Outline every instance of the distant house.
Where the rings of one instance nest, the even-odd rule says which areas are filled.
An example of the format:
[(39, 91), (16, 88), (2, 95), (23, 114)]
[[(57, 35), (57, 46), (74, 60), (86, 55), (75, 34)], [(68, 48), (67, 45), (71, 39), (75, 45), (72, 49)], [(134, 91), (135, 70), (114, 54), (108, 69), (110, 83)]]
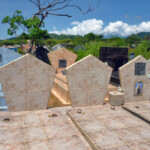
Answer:
[(22, 56), (22, 55), (19, 54), (7, 48), (5, 48), (1, 47), (0, 50), (0, 67), (1, 67), (9, 63)]
[(65, 47), (60, 44), (58, 44), (52, 47), (52, 51), (55, 51), (59, 49), (63, 48)]

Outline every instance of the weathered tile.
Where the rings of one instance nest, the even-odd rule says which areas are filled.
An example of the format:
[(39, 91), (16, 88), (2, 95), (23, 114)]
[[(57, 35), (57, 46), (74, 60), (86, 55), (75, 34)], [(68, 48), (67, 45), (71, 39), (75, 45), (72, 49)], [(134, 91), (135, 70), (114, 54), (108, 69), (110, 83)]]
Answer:
[(28, 88), (28, 74), (27, 69), (22, 70), (12, 69), (5, 69), (4, 74), (5, 72), (5, 87), (4, 91), (7, 92), (27, 92)]
[(98, 149), (106, 149), (111, 148), (116, 146), (120, 147), (119, 146), (125, 145), (125, 143), (112, 131), (106, 130), (108, 131), (102, 132), (91, 133), (87, 134), (90, 139), (92, 139), (92, 141), (97, 148)]
[(126, 128), (126, 126), (120, 121), (116, 119), (112, 118), (106, 118), (108, 119), (103, 119), (103, 121), (104, 125), (108, 127), (110, 129), (119, 129)]
[(79, 121), (81, 122), (78, 121), (79, 126), (81, 126), (85, 133), (98, 132), (107, 131), (108, 129), (103, 123), (97, 120), (92, 120), (90, 123), (90, 119), (86, 121)]
[(0, 129), (0, 145), (3, 144), (9, 144), (20, 143), (24, 142), (24, 133), (23, 128), (8, 128), (6, 129)]
[(28, 93), (29, 105), (29, 110), (32, 111), (30, 110), (35, 110), (46, 109), (48, 104), (48, 102), (50, 95), (50, 91), (31, 91)]
[(71, 101), (72, 107), (81, 107), (99, 105), (103, 104), (104, 102), (105, 95), (107, 91), (108, 84), (110, 79), (110, 75), (112, 71), (112, 69), (102, 62), (93, 56), (91, 55), (90, 55), (86, 57), (67, 68), (66, 68), (68, 84), (69, 89), (71, 98)]
[(139, 143), (131, 144), (131, 145), (134, 149), (135, 150), (149, 150), (150, 148), (150, 143), (149, 143), (141, 142), (143, 143)]
[(49, 146), (46, 140), (40, 140), (42, 141), (35, 140), (31, 142), (29, 142), (25, 145), (27, 145), (26, 148), (27, 146), (27, 150), (50, 150), (51, 148), (51, 146)]
[[(23, 116), (19, 115), (20, 116), (10, 116), (6, 115), (5, 117), (0, 117), (0, 127), (1, 129), (6, 128), (6, 129), (9, 128), (23, 128)], [(10, 119), (8, 122), (7, 119)]]
[(45, 126), (43, 126), (44, 131), (48, 139), (53, 138), (68, 137), (73, 136), (71, 135), (76, 135), (78, 132), (76, 128), (71, 124), (66, 124), (66, 123), (64, 124), (52, 124)]
[(34, 57), (29, 54), (27, 54), (1, 68), (0, 69), (0, 76), (7, 105), (8, 105), (8, 110), (11, 111), (25, 111), (29, 110), (46, 109), (48, 104), (48, 102), (52, 87), (54, 79), (55, 73), (55, 69), (51, 66)]
[(60, 138), (49, 139), (48, 142), (49, 146), (52, 147), (53, 150), (61, 150), (59, 149), (64, 150), (93, 150), (90, 148), (91, 147), (86, 144), (88, 143), (84, 143), (83, 145), (83, 142), (79, 136), (75, 135), (74, 135), (72, 136), (71, 136)]
[(43, 130), (42, 127), (28, 127), (30, 128), (25, 128), (25, 138), (26, 142), (28, 142), (36, 140), (46, 140), (46, 135), (45, 135)]
[(14, 92), (16, 91), (11, 92), (7, 91), (9, 92), (5, 92), (5, 96), (7, 107), (8, 105), (8, 110), (11, 111), (27, 111), (28, 109), (28, 93), (26, 92)]
[(130, 129), (123, 129), (115, 130), (118, 135), (119, 136), (125, 141), (128, 143), (136, 143), (144, 141), (144, 140), (139, 134), (132, 131), (132, 129), (128, 128)]
[(14, 143), (12, 144), (0, 144), (0, 150), (27, 150), (25, 148), (25, 144), (23, 143)]
[(37, 126), (42, 126), (43, 125), (38, 115), (39, 114), (32, 113), (34, 114), (28, 114), (24, 115), (24, 126), (27, 127), (31, 127), (34, 126), (32, 127), (36, 126), (39, 127)]

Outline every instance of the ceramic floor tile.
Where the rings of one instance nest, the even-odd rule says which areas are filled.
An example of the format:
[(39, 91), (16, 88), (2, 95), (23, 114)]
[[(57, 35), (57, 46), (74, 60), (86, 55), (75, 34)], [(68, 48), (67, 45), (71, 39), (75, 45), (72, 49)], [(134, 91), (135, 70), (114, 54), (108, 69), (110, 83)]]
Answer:
[(92, 141), (97, 148), (98, 149), (106, 149), (118, 146), (126, 145), (125, 144), (114, 132), (109, 130), (108, 132), (108, 130), (105, 132), (101, 132), (91, 133), (87, 134), (88, 136)]
[(131, 146), (125, 145), (121, 146), (107, 149), (104, 150), (133, 150)]
[(42, 124), (38, 115), (39, 114), (26, 114), (28, 115), (24, 115), (24, 126), (27, 127), (31, 127), (34, 126), (32, 127), (37, 126), (41, 126)]
[(57, 113), (58, 112), (54, 113), (47, 112), (49, 113), (45, 113), (39, 114), (39, 116), (41, 120), (44, 125), (55, 124), (62, 124), (62, 121), (64, 123), (68, 123), (70, 120), (67, 116), (63, 115), (59, 112)]
[(32, 127), (28, 128), (25, 128), (25, 138), (27, 142), (34, 140), (45, 140), (46, 138), (46, 137), (42, 129), (42, 127)]
[(139, 143), (131, 144), (131, 145), (134, 149), (135, 150), (150, 150), (150, 143), (141, 142), (143, 143)]
[(42, 141), (38, 141), (37, 140), (30, 142), (26, 143), (27, 150), (51, 150), (52, 149), (53, 150), (52, 147), (49, 146), (46, 140)]
[(102, 120), (105, 126), (106, 126), (110, 129), (117, 129), (126, 128), (126, 126), (120, 121), (116, 119), (112, 118), (107, 118), (106, 120), (106, 118)]
[(115, 131), (118, 135), (119, 136), (125, 141), (130, 144), (132, 143), (141, 142), (145, 140), (138, 134), (139, 133), (133, 132), (133, 130), (129, 128), (130, 129), (123, 129), (115, 130)]
[(137, 133), (141, 136), (139, 137), (142, 137), (143, 140), (148, 141), (150, 140), (150, 127), (148, 124), (147, 126), (141, 127), (132, 128), (129, 130), (133, 130), (131, 131)]
[(24, 133), (22, 128), (8, 128), (6, 129), (0, 129), (0, 145), (3, 144), (8, 144), (19, 143), (24, 142)]
[(84, 132), (88, 133), (92, 132), (96, 132), (105, 131), (109, 129), (101, 122), (97, 120), (91, 121), (90, 123), (90, 119), (89, 121), (83, 121), (77, 122), (80, 127), (84, 130)]
[[(8, 116), (4, 117), (0, 117), (0, 128), (4, 128), (8, 127), (12, 128), (15, 127), (22, 128), (23, 126), (23, 116)], [(6, 120), (11, 119), (8, 121)]]
[(25, 144), (23, 143), (14, 143), (12, 144), (0, 144), (0, 150), (27, 150), (25, 148)]
[(116, 120), (122, 122), (125, 126), (130, 127), (143, 126), (145, 125), (145, 122), (137, 117), (133, 115), (129, 116), (131, 115), (127, 116), (121, 117), (118, 118), (115, 118)]
[(52, 147), (52, 150), (93, 150), (88, 145), (87, 143), (83, 143), (83, 142), (80, 138), (79, 136), (75, 135), (72, 136), (60, 138), (56, 138), (50, 139), (48, 141), (49, 146)]
[(43, 126), (44, 131), (47, 137), (48, 138), (50, 138), (63, 137), (75, 135), (79, 132), (78, 131), (73, 124), (65, 124), (61, 123), (63, 124), (52, 124), (47, 126)]

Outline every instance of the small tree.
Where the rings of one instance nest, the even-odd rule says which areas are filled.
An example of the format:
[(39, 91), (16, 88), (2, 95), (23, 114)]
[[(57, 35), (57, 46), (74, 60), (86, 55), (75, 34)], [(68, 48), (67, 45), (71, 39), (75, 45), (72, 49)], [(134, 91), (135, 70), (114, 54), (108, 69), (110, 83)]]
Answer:
[(25, 20), (23, 16), (22, 15), (21, 11), (16, 11), (11, 19), (9, 16), (5, 17), (2, 23), (8, 23), (10, 26), (8, 30), (8, 34), (11, 35), (16, 34), (20, 26), (23, 29), (24, 33), (26, 28), (27, 30), (27, 31), (32, 42), (31, 42), (32, 44), (28, 52), (31, 52), (34, 42), (38, 47), (39, 41), (41, 41), (41, 37), (47, 37), (47, 32), (45, 29), (44, 31), (40, 28), (44, 27), (44, 19), (50, 15), (60, 16), (73, 17), (69, 14), (60, 13), (59, 14), (60, 10), (64, 10), (66, 8), (70, 7), (75, 8), (82, 12), (83, 14), (87, 14), (87, 13), (96, 9), (99, 5), (101, 0), (94, 0), (98, 2), (97, 3), (96, 7), (92, 7), (90, 1), (91, 0), (87, 0), (89, 8), (85, 11), (83, 11), (83, 10), (80, 6), (75, 4), (76, 0), (36, 0), (28, 0), (36, 6), (38, 10), (37, 11), (33, 16), (32, 18), (28, 19)]

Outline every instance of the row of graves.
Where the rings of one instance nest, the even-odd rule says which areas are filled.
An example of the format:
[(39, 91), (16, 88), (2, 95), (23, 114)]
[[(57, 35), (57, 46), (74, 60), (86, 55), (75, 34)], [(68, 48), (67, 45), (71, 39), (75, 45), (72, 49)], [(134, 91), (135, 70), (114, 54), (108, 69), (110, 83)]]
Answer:
[[(139, 56), (118, 68), (121, 88), (113, 87), (113, 86), (109, 88), (110, 81), (113, 69), (106, 63), (91, 55), (89, 55), (79, 61), (75, 62), (77, 55), (64, 48), (62, 48), (48, 54), (51, 64), (51, 65), (45, 63), (29, 54), (24, 55), (4, 66), (0, 67), (0, 76), (1, 90), (9, 111), (0, 112), (0, 149), (5, 150), (37, 150), (41, 149), (46, 150), (93, 150), (142, 150), (140, 149), (149, 150), (150, 146), (150, 72), (150, 62), (143, 57)], [(108, 104), (105, 100), (108, 94)], [(55, 108), (46, 109), (49, 107), (53, 107), (58, 106)], [(59, 106), (66, 106), (64, 107), (58, 107)]]

